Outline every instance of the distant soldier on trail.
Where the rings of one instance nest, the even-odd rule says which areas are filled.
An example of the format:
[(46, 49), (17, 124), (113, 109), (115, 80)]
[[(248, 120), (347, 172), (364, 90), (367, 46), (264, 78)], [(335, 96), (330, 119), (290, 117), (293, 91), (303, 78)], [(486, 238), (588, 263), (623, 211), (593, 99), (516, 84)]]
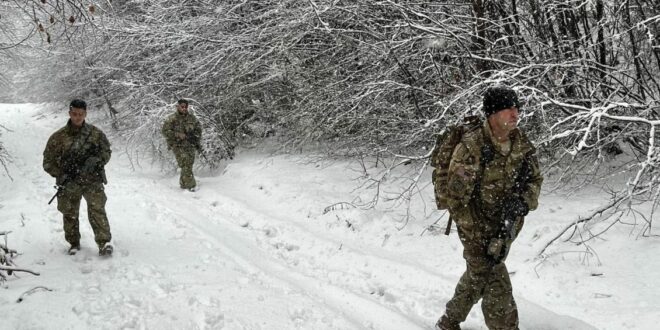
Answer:
[(161, 131), (165, 138), (169, 149), (173, 151), (178, 165), (181, 169), (179, 184), (182, 189), (186, 189), (192, 191), (196, 190), (197, 184), (193, 174), (193, 168), (196, 151), (201, 151), (201, 139), (202, 131), (201, 126), (198, 120), (193, 114), (188, 111), (189, 102), (183, 98), (177, 101), (176, 112), (168, 117), (165, 121)]
[(87, 106), (84, 100), (76, 99), (70, 102), (69, 113), (70, 118), (66, 125), (51, 135), (43, 153), (43, 168), (50, 175), (55, 178), (58, 189), (56, 194), (58, 209), (63, 215), (63, 224), (66, 242), (70, 243), (69, 254), (76, 254), (80, 249), (79, 214), (80, 202), (83, 197), (86, 201), (88, 212), (88, 218), (101, 256), (110, 256), (113, 251), (110, 228), (105, 210), (106, 198), (103, 185), (107, 183), (104, 167), (110, 159), (111, 155), (110, 143), (104, 133), (96, 127), (85, 122), (87, 111)]
[[(542, 179), (534, 146), (517, 127), (520, 105), (516, 92), (508, 87), (494, 86), (486, 91), (483, 100), (483, 110), (487, 119), (481, 126), (465, 132), (453, 151), (447, 172), (446, 187), (436, 187), (436, 192), (446, 190), (446, 199), (451, 219), (457, 224), (458, 234), (464, 248), (463, 254), (467, 268), (457, 284), (454, 295), (447, 303), (445, 312), (435, 325), (438, 330), (460, 330), (459, 324), (465, 320), (474, 304), (483, 298), (482, 309), (487, 327), (492, 330), (517, 330), (519, 322), (517, 307), (513, 296), (511, 283), (505, 263), (509, 248), (523, 225), (523, 219), (529, 211), (537, 208)], [(433, 178), (436, 185), (445, 178)]]

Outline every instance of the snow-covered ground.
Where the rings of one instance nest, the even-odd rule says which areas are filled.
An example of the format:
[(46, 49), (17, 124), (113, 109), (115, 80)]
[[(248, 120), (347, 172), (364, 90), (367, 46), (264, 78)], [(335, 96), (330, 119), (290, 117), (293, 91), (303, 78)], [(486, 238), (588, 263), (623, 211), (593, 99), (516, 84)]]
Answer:
[[(68, 117), (65, 109), (53, 114), (45, 105), (0, 105), (0, 140), (14, 158), (9, 169), (13, 182), (2, 169), (0, 179), (0, 231), (10, 231), (7, 245), (23, 254), (14, 259), (18, 266), (40, 272), (40, 277), (24, 273), (10, 277), (0, 290), (0, 329), (432, 329), (464, 268), (458, 236), (424, 230), (442, 214), (434, 210), (430, 185), (412, 202), (410, 222), (402, 222), (407, 209), (384, 198), (397, 192), (395, 180), (384, 186), (378, 208), (366, 210), (332, 204), (373, 197), (374, 190), (358, 188), (359, 166), (346, 161), (310, 162), (308, 155), (284, 156), (256, 150), (239, 150), (237, 157), (218, 170), (196, 169), (200, 190), (193, 193), (178, 189), (178, 174), (149, 165), (133, 168), (119, 141), (113, 141), (113, 157), (107, 167), (107, 208), (116, 253), (110, 260), (98, 257), (84, 206), (81, 215), (82, 252), (69, 257), (56, 204), (46, 205), (53, 192), (54, 180), (41, 170), (42, 152), (49, 135), (64, 124)], [(657, 329), (660, 322), (660, 263), (658, 238), (638, 238), (636, 229), (619, 224), (589, 244), (590, 254), (583, 247), (561, 242), (551, 248), (549, 257), (540, 261), (535, 255), (563, 226), (600, 205), (604, 196), (593, 191), (566, 196), (544, 192), (539, 210), (531, 213), (507, 263), (512, 274), (514, 293), (520, 310), (522, 330), (611, 329)], [(474, 307), (463, 329), (486, 329), (479, 306)], [(40, 285), (52, 291), (38, 289), (17, 303), (23, 293)], [(91, 110), (87, 121), (95, 123), (95, 113)]]

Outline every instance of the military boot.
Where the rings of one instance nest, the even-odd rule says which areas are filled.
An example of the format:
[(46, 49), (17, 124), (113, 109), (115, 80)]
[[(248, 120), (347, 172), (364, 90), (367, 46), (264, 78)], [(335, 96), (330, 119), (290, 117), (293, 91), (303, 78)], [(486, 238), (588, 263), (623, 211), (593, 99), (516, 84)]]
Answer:
[(80, 249), (80, 244), (78, 243), (74, 243), (76, 244), (71, 244), (70, 248), (68, 250), (68, 254), (71, 255), (75, 255)]
[(113, 251), (114, 249), (111, 243), (106, 243), (101, 247), (99, 247), (99, 256), (112, 256)]
[(460, 322), (455, 321), (450, 319), (450, 318), (445, 315), (443, 315), (437, 322), (435, 326), (435, 330), (461, 330), (460, 326)]

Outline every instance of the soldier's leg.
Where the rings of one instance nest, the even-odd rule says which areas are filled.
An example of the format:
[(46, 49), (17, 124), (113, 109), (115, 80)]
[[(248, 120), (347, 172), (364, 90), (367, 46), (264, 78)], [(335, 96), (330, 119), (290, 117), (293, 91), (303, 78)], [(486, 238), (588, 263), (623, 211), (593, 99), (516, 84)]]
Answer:
[(90, 183), (85, 189), (83, 195), (87, 204), (89, 221), (95, 236), (95, 240), (99, 248), (103, 247), (104, 244), (111, 241), (111, 233), (109, 224), (105, 210), (105, 206), (107, 199), (107, 197), (104, 191), (104, 187), (102, 183)]
[(181, 168), (184, 161), (183, 150), (182, 148), (178, 147), (172, 150), (175, 156), (175, 159), (179, 168)]
[(184, 174), (185, 158), (185, 154), (183, 150), (184, 149), (178, 148), (174, 150), (173, 150), (176, 159), (177, 165), (180, 169), (180, 176), (179, 183), (181, 188), (183, 189), (184, 187)]
[(63, 228), (65, 235), (65, 240), (73, 246), (80, 245), (79, 216), (79, 211), (82, 194), (81, 187), (74, 183), (69, 183), (57, 198), (57, 207), (63, 216)]
[(454, 295), (446, 305), (445, 315), (452, 320), (460, 323), (466, 319), (473, 305), (477, 303), (482, 296), (487, 283), (491, 268), (485, 256), (472, 256), (464, 255), (466, 260), (467, 268), (465, 272), (460, 279), (456, 287)]
[(486, 324), (490, 330), (517, 330), (519, 321), (517, 307), (512, 294), (512, 288), (510, 278), (505, 264), (503, 262), (496, 265), (488, 279), (488, 282), (484, 291), (484, 295), (482, 304), (482, 308)]
[(189, 149), (185, 149), (180, 152), (180, 156), (179, 166), (181, 167), (180, 186), (184, 189), (188, 189), (196, 187), (196, 181), (193, 174), (193, 168), (195, 157), (195, 150), (191, 148)]

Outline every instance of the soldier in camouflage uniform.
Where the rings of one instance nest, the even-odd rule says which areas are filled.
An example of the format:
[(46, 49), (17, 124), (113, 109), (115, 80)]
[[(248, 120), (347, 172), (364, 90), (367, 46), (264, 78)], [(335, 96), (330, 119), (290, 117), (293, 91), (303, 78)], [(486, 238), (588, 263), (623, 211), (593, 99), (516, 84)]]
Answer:
[(200, 143), (202, 132), (201, 125), (195, 116), (188, 111), (188, 100), (181, 99), (177, 103), (177, 111), (166, 119), (162, 128), (162, 133), (166, 140), (169, 149), (173, 151), (175, 155), (177, 163), (181, 170), (179, 183), (181, 188), (194, 191), (197, 184), (192, 172), (195, 158), (196, 151), (201, 149)]
[(69, 112), (70, 118), (65, 127), (61, 128), (51, 135), (43, 153), (43, 167), (46, 172), (56, 179), (56, 183), (59, 188), (57, 196), (58, 209), (63, 215), (63, 224), (66, 241), (70, 244), (69, 253), (74, 255), (80, 248), (79, 215), (80, 202), (83, 197), (87, 204), (89, 221), (95, 236), (95, 240), (99, 250), (99, 255), (111, 255), (112, 251), (110, 226), (105, 211), (106, 195), (103, 187), (106, 182), (104, 167), (108, 162), (111, 156), (110, 144), (104, 133), (96, 127), (85, 122), (87, 112), (85, 101), (76, 99), (70, 103)]
[[(531, 210), (536, 209), (543, 179), (540, 172), (534, 146), (517, 127), (520, 104), (515, 91), (506, 87), (496, 86), (488, 89), (484, 95), (483, 108), (487, 119), (481, 128), (465, 133), (453, 152), (448, 172), (448, 204), (451, 217), (457, 225), (459, 237), (464, 248), (463, 256), (468, 267), (457, 284), (454, 295), (446, 305), (445, 313), (437, 322), (436, 329), (447, 330), (460, 330), (459, 324), (465, 320), (473, 305), (483, 298), (482, 308), (486, 324), (490, 330), (517, 330), (519, 320), (508, 271), (504, 263), (508, 249), (523, 225), (523, 217)], [(504, 233), (507, 219), (512, 225), (508, 235)]]

